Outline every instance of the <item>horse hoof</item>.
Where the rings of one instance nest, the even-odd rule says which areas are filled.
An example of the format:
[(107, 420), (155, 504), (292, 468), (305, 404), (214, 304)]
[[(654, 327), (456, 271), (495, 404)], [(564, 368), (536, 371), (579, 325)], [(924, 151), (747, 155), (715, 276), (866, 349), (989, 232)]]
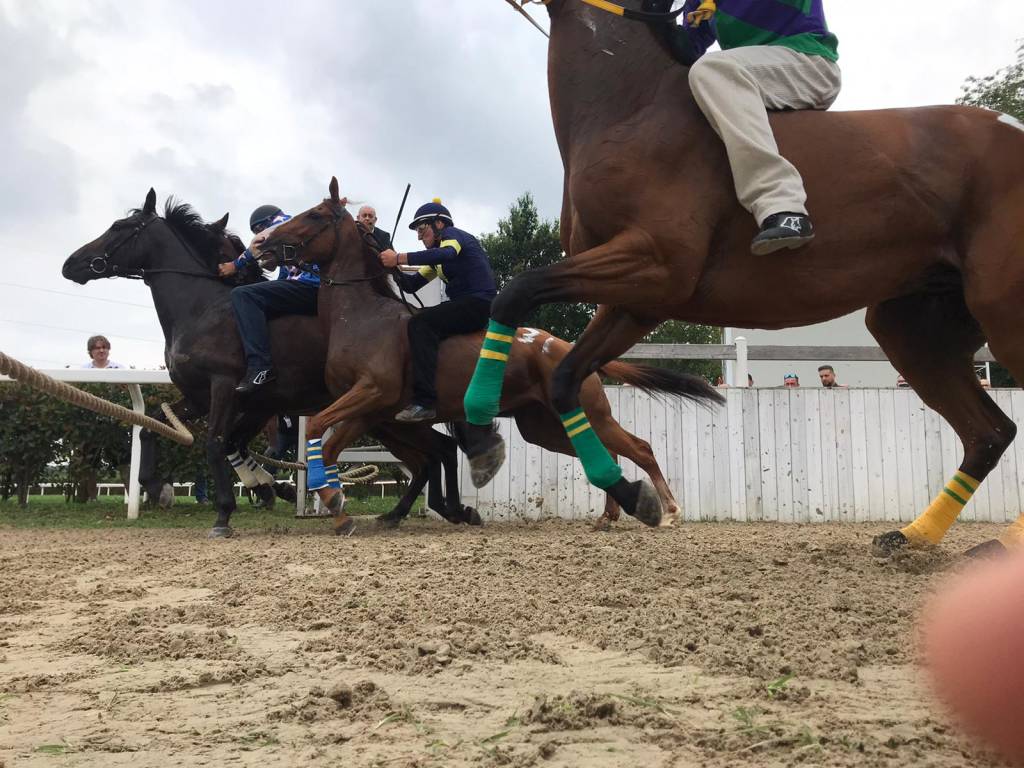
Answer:
[(483, 521), (479, 513), (475, 508), (466, 506), (464, 509), (465, 518), (464, 519), (466, 524), (472, 526), (483, 526)]
[(269, 511), (274, 509), (276, 498), (276, 493), (273, 484), (257, 485), (253, 490), (258, 500), (257, 507)]
[(356, 529), (356, 524), (353, 518), (345, 516), (345, 519), (339, 522), (336, 520), (333, 528), (335, 536), (348, 537), (352, 536)]
[(601, 517), (595, 520), (592, 526), (592, 531), (597, 532), (609, 532), (612, 527), (612, 522), (609, 517), (602, 515)]
[(212, 539), (221, 539), (230, 538), (234, 535), (233, 530), (230, 526), (215, 526), (208, 533), (207, 538)]
[(646, 481), (636, 481), (639, 485), (635, 508), (631, 513), (634, 517), (650, 527), (659, 527), (663, 517), (663, 510), (661, 500), (653, 486)]
[(472, 484), (477, 488), (482, 488), (490, 482), (504, 463), (506, 456), (506, 448), (504, 439), (500, 435), (494, 434), (490, 446), (481, 453), (469, 458)]
[(295, 487), (288, 483), (280, 482), (276, 482), (273, 487), (276, 497), (288, 503), (294, 504), (297, 499)]
[(967, 550), (964, 554), (967, 557), (974, 559), (991, 559), (1003, 557), (1008, 554), (1009, 550), (998, 540), (993, 539), (986, 541)]
[(890, 557), (898, 551), (902, 550), (910, 546), (910, 541), (902, 532), (898, 531), (890, 531), (873, 538), (872, 542), (871, 551), (873, 556), (881, 558)]
[(375, 522), (378, 527), (389, 529), (394, 529), (398, 528), (403, 518), (403, 516), (392, 513), (388, 513), (377, 516)]

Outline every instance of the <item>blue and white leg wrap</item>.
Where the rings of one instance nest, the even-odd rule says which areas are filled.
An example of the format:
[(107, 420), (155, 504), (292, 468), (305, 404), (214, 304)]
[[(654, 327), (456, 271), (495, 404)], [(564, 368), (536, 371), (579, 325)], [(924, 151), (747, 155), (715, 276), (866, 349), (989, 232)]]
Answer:
[(247, 465), (247, 460), (243, 459), (239, 452), (233, 452), (226, 457), (239, 478), (246, 488), (255, 488), (259, 483), (251, 468)]
[(245, 465), (249, 469), (258, 485), (272, 485), (274, 482), (274, 477), (265, 469), (250, 455), (245, 458)]

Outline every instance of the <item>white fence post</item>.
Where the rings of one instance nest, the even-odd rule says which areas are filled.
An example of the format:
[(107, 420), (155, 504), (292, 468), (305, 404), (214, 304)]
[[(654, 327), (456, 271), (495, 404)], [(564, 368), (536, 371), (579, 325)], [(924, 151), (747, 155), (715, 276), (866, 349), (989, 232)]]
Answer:
[[(141, 443), (140, 436), (142, 427), (133, 425), (130, 464), (129, 483), (126, 495), (127, 507), (127, 519), (134, 520), (139, 518), (140, 490), (139, 478), (141, 463)], [(128, 388), (132, 402), (133, 409), (136, 413), (145, 414), (145, 405), (139, 384), (129, 384)]]
[(735, 371), (736, 381), (730, 383), (732, 386), (744, 388), (748, 386), (748, 358), (747, 341), (745, 337), (741, 336), (735, 338), (736, 356), (736, 362)]
[[(296, 517), (303, 517), (305, 512), (306, 490), (306, 482), (307, 478), (305, 470), (296, 470), (296, 508), (295, 513)], [(305, 465), (306, 459), (306, 433), (307, 417), (301, 415), (298, 420), (297, 447), (297, 461)]]

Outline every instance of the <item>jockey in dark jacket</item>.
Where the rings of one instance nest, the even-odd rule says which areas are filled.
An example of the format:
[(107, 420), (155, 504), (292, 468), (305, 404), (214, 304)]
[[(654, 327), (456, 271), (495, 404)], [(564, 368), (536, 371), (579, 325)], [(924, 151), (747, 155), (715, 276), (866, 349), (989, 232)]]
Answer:
[(441, 341), (451, 336), (483, 330), (488, 324), (491, 303), (497, 292), (494, 279), (485, 250), (474, 236), (455, 227), (449, 210), (437, 199), (418, 208), (410, 225), (427, 249), (410, 253), (398, 253), (390, 249), (380, 252), (381, 263), (388, 268), (398, 265), (418, 266), (419, 272), (398, 277), (403, 290), (414, 292), (435, 278), (439, 278), (444, 282), (447, 301), (419, 312), (409, 321), (408, 332), (413, 362), (413, 402), (394, 417), (400, 421), (430, 421), (436, 418), (436, 376), (438, 352)]
[[(276, 378), (272, 366), (268, 325), (268, 318), (290, 314), (315, 315), (317, 311), (317, 298), (320, 281), (318, 269), (314, 266), (305, 270), (281, 268), (276, 280), (235, 287), (230, 294), (246, 358), (246, 375), (235, 391), (241, 395), (249, 395)], [(290, 216), (282, 212), (277, 206), (265, 205), (256, 209), (250, 217), (250, 227), (255, 236), (250, 245), (235, 261), (220, 265), (220, 274), (225, 277), (257, 261), (259, 247), (273, 229), (289, 220)]]

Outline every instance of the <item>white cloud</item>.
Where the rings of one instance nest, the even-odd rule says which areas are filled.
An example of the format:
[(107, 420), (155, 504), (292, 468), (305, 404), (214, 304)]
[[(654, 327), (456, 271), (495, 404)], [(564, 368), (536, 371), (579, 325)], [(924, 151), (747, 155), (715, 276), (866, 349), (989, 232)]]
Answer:
[[(59, 271), (66, 254), (95, 237), (128, 208), (141, 205), (148, 188), (189, 201), (209, 220), (230, 210), (234, 227), (244, 232), (251, 208), (268, 201), (298, 211), (319, 201), (332, 174), (338, 176), (345, 195), (376, 204), (383, 225), (391, 229), (405, 182), (414, 183), (404, 220), (419, 203), (440, 195), (453, 210), (459, 224), (473, 231), (489, 231), (519, 193), (532, 190), (544, 217), (556, 217), (560, 211), (561, 169), (548, 112), (545, 41), (501, 0), (409, 0), (405, 2), (241, 2), (122, 3), (99, 0), (0, 0), (0, 45), (6, 53), (0, 73), (0, 139), (9, 149), (0, 190), (0, 244), (6, 263), (0, 282), (0, 350), (45, 366), (83, 361), (85, 337), (98, 331), (111, 336), (115, 360), (150, 366), (161, 362), (160, 330), (153, 310), (95, 301), (104, 298), (150, 305), (148, 291), (139, 282), (97, 281), (81, 288), (61, 279)], [(966, 76), (987, 74), (1012, 60), (1019, 28), (1019, 0), (986, 3), (984, 23), (964, 17), (966, 6), (953, 0), (912, 0), (878, 9), (836, 0), (827, 4), (830, 22), (840, 38), (845, 87), (839, 109), (952, 102)], [(12, 288), (11, 284), (68, 292), (76, 297)], [(14, 324), (10, 320), (71, 328), (66, 332)], [(402, 223), (399, 246), (415, 242)], [(532, 13), (546, 25), (542, 9)]]

